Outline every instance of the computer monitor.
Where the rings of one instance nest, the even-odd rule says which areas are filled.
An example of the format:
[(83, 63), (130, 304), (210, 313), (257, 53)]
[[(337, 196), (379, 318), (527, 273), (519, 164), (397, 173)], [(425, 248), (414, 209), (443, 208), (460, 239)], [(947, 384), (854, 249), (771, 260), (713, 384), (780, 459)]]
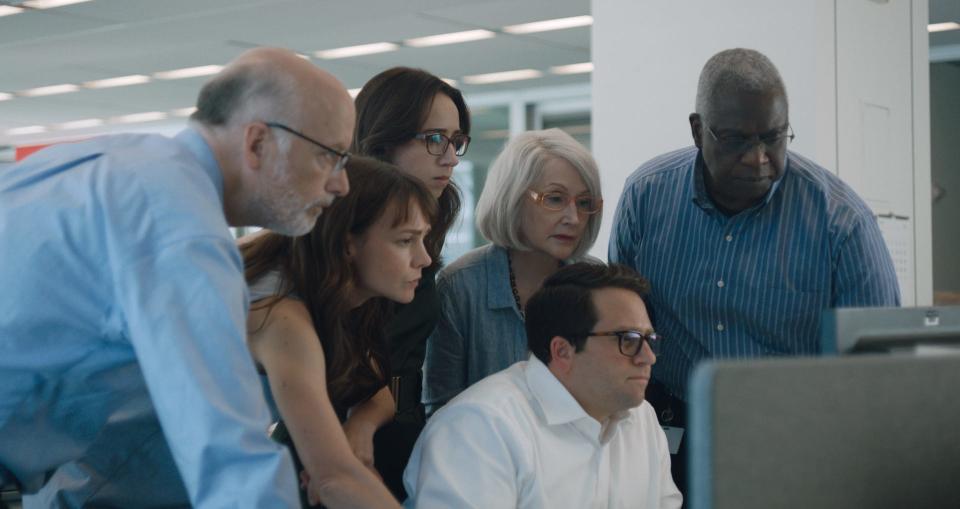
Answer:
[(960, 508), (960, 404), (956, 398), (960, 385), (960, 356), (855, 355), (845, 356), (704, 362), (695, 370), (689, 386), (690, 418), (688, 425), (688, 488), (686, 506), (692, 509), (840, 509)]
[(933, 350), (955, 348), (960, 349), (960, 306), (942, 307), (886, 307), (829, 309), (823, 313), (821, 328), (821, 352), (826, 355), (875, 352), (915, 351), (917, 347)]

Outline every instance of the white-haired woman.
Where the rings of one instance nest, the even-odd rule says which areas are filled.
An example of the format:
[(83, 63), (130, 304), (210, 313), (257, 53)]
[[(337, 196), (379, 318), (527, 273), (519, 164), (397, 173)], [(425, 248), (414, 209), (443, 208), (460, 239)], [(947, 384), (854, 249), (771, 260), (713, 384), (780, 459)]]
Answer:
[(428, 339), (425, 365), (424, 400), (429, 414), (473, 383), (518, 361), (527, 359), (529, 355), (524, 327), (524, 308), (529, 297), (563, 264), (582, 260), (596, 239), (600, 225), (602, 204), (599, 171), (589, 151), (570, 136), (559, 129), (524, 132), (511, 139), (492, 164), (476, 209), (477, 227), (490, 244), (470, 251), (440, 272), (437, 283), (442, 313), (437, 328)]

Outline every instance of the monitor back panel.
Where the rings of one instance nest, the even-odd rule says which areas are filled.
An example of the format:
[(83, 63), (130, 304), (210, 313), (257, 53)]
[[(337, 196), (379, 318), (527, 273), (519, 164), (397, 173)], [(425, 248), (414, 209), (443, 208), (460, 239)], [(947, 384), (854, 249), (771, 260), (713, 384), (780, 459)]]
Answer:
[(863, 351), (888, 351), (906, 346), (919, 344), (960, 346), (960, 306), (939, 306), (935, 307), (883, 307), (827, 309), (823, 312), (821, 326), (821, 352), (826, 355), (852, 353)]
[(690, 465), (689, 507), (697, 509), (802, 508), (960, 508), (960, 356), (932, 358), (869, 356), (707, 363), (696, 372), (691, 384)]

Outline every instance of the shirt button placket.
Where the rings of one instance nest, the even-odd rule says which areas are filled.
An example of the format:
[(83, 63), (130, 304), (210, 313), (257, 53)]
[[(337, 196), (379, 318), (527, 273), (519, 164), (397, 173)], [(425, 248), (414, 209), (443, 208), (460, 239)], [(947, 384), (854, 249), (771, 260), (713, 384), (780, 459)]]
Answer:
[[(728, 223), (727, 227), (727, 231), (723, 235), (723, 240), (728, 243), (733, 242), (733, 228)], [(726, 326), (721, 321), (717, 321), (717, 323), (714, 327), (718, 332), (722, 332), (726, 330)], [(722, 277), (717, 280), (717, 288), (726, 288), (727, 284)]]
[[(723, 236), (723, 240), (728, 243), (732, 242), (734, 237), (732, 233), (728, 230)], [(715, 330), (718, 332), (723, 332), (725, 329), (725, 325), (719, 320), (715, 325)], [(716, 282), (716, 286), (721, 289), (725, 288), (726, 284), (723, 278), (719, 278)]]

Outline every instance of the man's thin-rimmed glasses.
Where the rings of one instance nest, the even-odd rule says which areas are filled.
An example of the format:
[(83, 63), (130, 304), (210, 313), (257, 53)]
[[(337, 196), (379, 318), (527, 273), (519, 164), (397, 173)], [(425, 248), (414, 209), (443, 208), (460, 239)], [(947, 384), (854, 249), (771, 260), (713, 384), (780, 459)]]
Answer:
[(588, 195), (572, 196), (563, 192), (539, 192), (532, 190), (528, 190), (529, 195), (537, 204), (550, 211), (561, 211), (567, 208), (572, 201), (574, 203), (578, 213), (588, 215), (595, 214), (601, 210), (602, 206), (602, 199)]
[(619, 349), (621, 354), (630, 357), (636, 356), (641, 350), (645, 341), (649, 345), (651, 350), (655, 355), (659, 355), (662, 338), (657, 333), (653, 332), (646, 333), (636, 330), (622, 330), (620, 331), (597, 331), (585, 333), (588, 336), (616, 336), (619, 340)]
[(455, 149), (455, 153), (458, 157), (466, 154), (471, 139), (468, 135), (460, 133), (454, 135), (450, 137), (438, 132), (427, 132), (414, 135), (414, 138), (424, 141), (428, 153), (435, 156), (441, 156), (445, 154), (448, 147), (452, 143)]
[(349, 152), (337, 150), (309, 137), (302, 133), (283, 124), (275, 122), (264, 122), (269, 128), (276, 128), (285, 131), (311, 143), (325, 150), (331, 154), (337, 156), (337, 160), (331, 173), (336, 174), (343, 170), (352, 155)]
[(743, 154), (749, 151), (757, 144), (762, 144), (769, 149), (778, 149), (794, 140), (795, 135), (789, 123), (786, 127), (775, 132), (764, 135), (742, 136), (744, 135), (730, 135), (718, 136), (709, 126), (705, 126), (707, 131), (724, 152), (732, 154)]

